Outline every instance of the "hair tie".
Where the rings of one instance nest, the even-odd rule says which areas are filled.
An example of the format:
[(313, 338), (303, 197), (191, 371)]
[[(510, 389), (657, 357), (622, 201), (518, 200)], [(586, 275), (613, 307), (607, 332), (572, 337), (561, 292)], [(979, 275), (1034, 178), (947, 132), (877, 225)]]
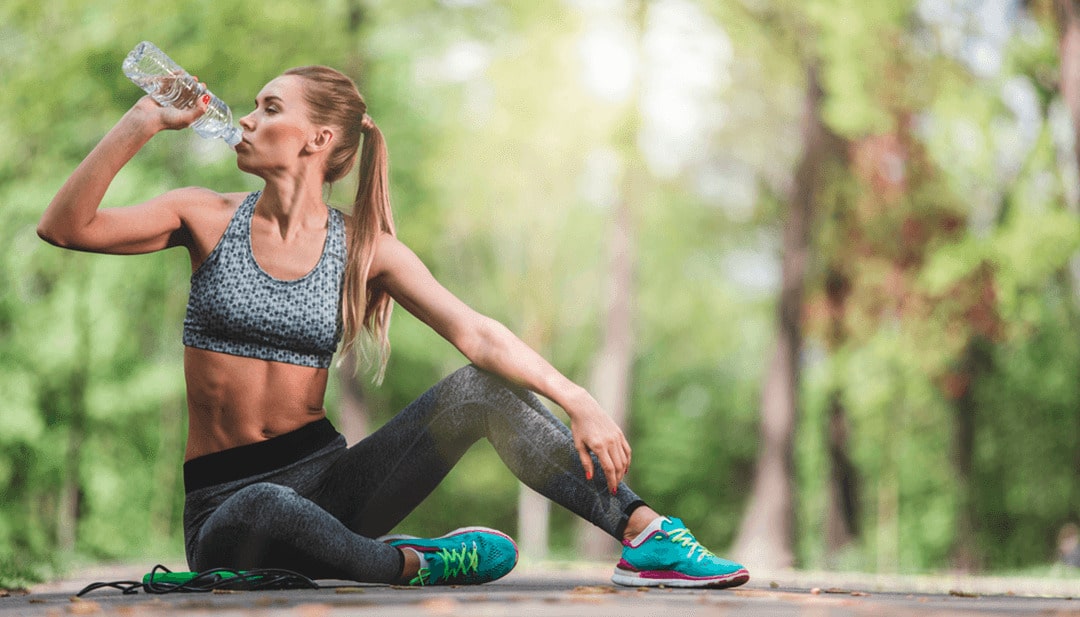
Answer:
[(362, 133), (367, 133), (374, 129), (375, 125), (373, 120), (367, 113), (363, 113), (361, 121), (360, 126)]

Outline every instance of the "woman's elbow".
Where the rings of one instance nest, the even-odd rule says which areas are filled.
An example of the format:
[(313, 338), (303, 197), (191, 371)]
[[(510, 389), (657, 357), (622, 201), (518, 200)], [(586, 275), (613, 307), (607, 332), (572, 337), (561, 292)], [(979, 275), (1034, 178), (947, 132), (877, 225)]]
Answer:
[(52, 245), (62, 248), (76, 249), (81, 248), (80, 239), (71, 230), (61, 226), (50, 224), (43, 219), (38, 225), (36, 231), (39, 238)]
[(52, 206), (44, 212), (37, 225), (36, 232), (39, 238), (52, 245), (63, 248), (79, 249), (84, 248), (89, 238), (90, 229), (85, 226), (78, 225), (58, 213), (51, 212)]
[(60, 247), (65, 247), (69, 244), (66, 239), (55, 227), (51, 225), (43, 218), (37, 225), (36, 232), (39, 238), (52, 245)]
[(458, 348), (471, 362), (482, 368), (488, 366), (491, 357), (496, 354), (505, 328), (496, 320), (486, 317), (479, 317), (475, 324), (459, 337)]

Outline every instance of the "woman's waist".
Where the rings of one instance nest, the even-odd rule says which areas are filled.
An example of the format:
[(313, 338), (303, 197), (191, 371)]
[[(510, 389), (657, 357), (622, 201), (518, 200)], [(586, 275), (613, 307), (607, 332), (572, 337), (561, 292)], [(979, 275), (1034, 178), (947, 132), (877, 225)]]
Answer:
[(242, 410), (228, 407), (204, 408), (189, 401), (188, 435), (185, 461), (221, 451), (266, 441), (291, 433), (312, 423), (327, 418), (325, 409), (302, 409)]
[(277, 470), (298, 462), (343, 439), (328, 419), (323, 417), (286, 433), (269, 438), (209, 452), (187, 459), (183, 466), (185, 487), (187, 492), (214, 485), (249, 478)]

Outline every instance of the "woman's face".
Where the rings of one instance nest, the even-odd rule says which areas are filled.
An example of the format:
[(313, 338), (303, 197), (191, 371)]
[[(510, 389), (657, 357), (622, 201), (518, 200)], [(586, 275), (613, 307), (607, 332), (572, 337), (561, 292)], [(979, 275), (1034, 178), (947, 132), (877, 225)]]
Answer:
[(303, 97), (303, 77), (286, 75), (272, 79), (258, 94), (253, 111), (240, 119), (239, 124), (243, 130), (241, 143), (236, 146), (238, 168), (263, 177), (279, 172), (295, 169), (303, 156), (305, 147), (316, 133), (316, 128), (309, 118), (309, 109)]

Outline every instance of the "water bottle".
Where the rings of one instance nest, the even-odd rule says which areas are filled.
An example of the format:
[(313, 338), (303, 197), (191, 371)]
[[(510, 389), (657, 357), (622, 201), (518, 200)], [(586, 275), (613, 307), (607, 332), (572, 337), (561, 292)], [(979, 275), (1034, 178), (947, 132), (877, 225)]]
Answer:
[(138, 44), (123, 61), (122, 69), (126, 76), (163, 106), (172, 106), (183, 109), (193, 106), (205, 94), (211, 94), (208, 110), (190, 126), (202, 137), (209, 139), (220, 137), (233, 148), (241, 141), (241, 130), (232, 125), (232, 112), (225, 103), (211, 93), (201, 84), (152, 43), (144, 41)]

